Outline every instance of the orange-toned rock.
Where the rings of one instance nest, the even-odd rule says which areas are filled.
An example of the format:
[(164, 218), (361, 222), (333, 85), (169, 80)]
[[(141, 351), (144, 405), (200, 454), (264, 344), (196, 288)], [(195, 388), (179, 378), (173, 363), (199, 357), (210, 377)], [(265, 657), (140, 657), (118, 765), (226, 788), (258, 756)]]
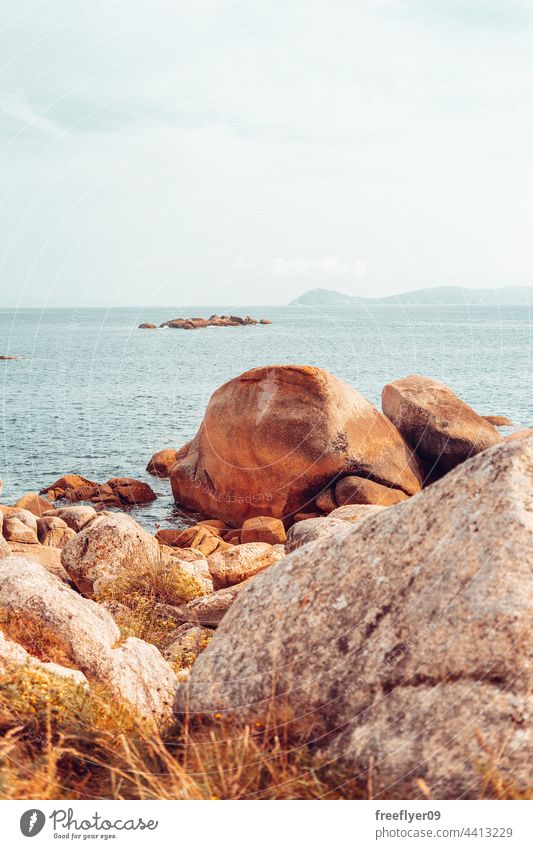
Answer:
[(226, 532), (233, 532), (236, 530), (234, 528), (228, 527), (227, 523), (221, 520), (217, 519), (208, 519), (204, 520), (200, 520), (197, 524), (201, 526), (208, 527), (219, 532), (220, 535), (222, 535)]
[(138, 329), (157, 329), (157, 325), (152, 323), (148, 323), (144, 322), (146, 323), (141, 323), (138, 327)]
[(155, 453), (151, 458), (145, 470), (150, 474), (160, 478), (166, 478), (170, 476), (170, 471), (177, 458), (177, 453), (175, 449), (167, 448)]
[(41, 497), (36, 493), (27, 493), (16, 502), (16, 507), (28, 510), (36, 516), (40, 518), (49, 510), (53, 509), (53, 504), (46, 499)]
[(206, 557), (220, 547), (225, 545), (215, 529), (204, 526), (195, 525), (185, 529), (162, 529), (157, 532), (156, 538), (160, 544), (178, 548), (193, 548), (202, 553)]
[(71, 501), (77, 501), (90, 500), (93, 496), (98, 485), (96, 482), (87, 479), (77, 474), (68, 474), (61, 477), (49, 486), (42, 489), (39, 494), (44, 494), (52, 501), (63, 499)]
[(416, 375), (403, 378), (386, 385), (382, 392), (382, 407), (385, 414), (397, 428), (407, 442), (423, 461), (427, 472), (433, 479), (441, 476), (469, 458), (499, 443), (503, 439), (497, 430), (463, 401), (447, 385), (428, 377)]
[(294, 523), (305, 521), (309, 519), (321, 518), (324, 514), (320, 512), (299, 512), (295, 514), (294, 519)]
[(323, 492), (319, 494), (315, 500), (315, 504), (318, 509), (324, 513), (328, 514), (338, 507), (335, 497), (334, 487), (327, 487)]
[(121, 503), (131, 505), (148, 503), (156, 499), (156, 495), (148, 484), (132, 478), (113, 478), (108, 480), (105, 486), (110, 488), (113, 494)]
[(229, 534), (224, 537), (224, 541), (230, 545), (239, 545), (241, 541), (240, 536), (240, 532), (235, 531), (231, 534)]
[(513, 426), (513, 422), (508, 418), (504, 416), (496, 415), (488, 415), (482, 417), (490, 424), (497, 427), (509, 427)]
[(262, 542), (256, 542), (230, 547), (227, 551), (218, 551), (206, 559), (215, 590), (222, 589), (242, 582), (264, 570), (285, 556), (284, 548), (280, 545), (273, 546)]
[(421, 486), (421, 473), (417, 459), (389, 420), (354, 389), (322, 369), (305, 366), (273, 366), (253, 369), (223, 385), (211, 397), (201, 426), (186, 453), (172, 468), (171, 481), (175, 500), (186, 507), (237, 525), (249, 518), (264, 515), (287, 519), (304, 510), (324, 488), (341, 475), (358, 474), (413, 495)]
[(356, 476), (348, 476), (339, 480), (335, 487), (335, 496), (338, 506), (342, 506), (348, 504), (360, 504), (389, 506), (404, 500), (408, 497), (402, 490), (389, 488), (370, 480)]
[(246, 520), (243, 524), (240, 535), (240, 540), (241, 544), (256, 542), (261, 542), (268, 543), (272, 545), (285, 543), (286, 537), (285, 529), (282, 520), (266, 516), (260, 516)]

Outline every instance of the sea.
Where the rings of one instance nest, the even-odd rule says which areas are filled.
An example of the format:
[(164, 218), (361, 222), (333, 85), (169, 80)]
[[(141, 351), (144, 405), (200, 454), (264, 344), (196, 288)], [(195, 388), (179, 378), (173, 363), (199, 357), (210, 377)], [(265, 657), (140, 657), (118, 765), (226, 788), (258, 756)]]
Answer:
[[(196, 433), (212, 391), (231, 378), (258, 365), (290, 363), (319, 366), (342, 378), (379, 407), (383, 384), (408, 374), (423, 374), (442, 380), (481, 414), (498, 414), (510, 417), (514, 430), (533, 425), (532, 346), (532, 306), (352, 305), (348, 306), (178, 307), (94, 309), (0, 309), (0, 355), (17, 355), (20, 359), (0, 362), (1, 400), (0, 437), (0, 476), (3, 480), (2, 504), (12, 503), (26, 492), (39, 490), (69, 471), (102, 483), (114, 475), (148, 480), (159, 497), (150, 506), (133, 508), (133, 516), (147, 529), (187, 524), (174, 506), (168, 481), (155, 479), (146, 473), (146, 464), (154, 452), (165, 447), (179, 447)], [(213, 312), (270, 319), (273, 324), (188, 331), (168, 328), (151, 331), (137, 329), (141, 322), (159, 323), (180, 316), (209, 317)]]

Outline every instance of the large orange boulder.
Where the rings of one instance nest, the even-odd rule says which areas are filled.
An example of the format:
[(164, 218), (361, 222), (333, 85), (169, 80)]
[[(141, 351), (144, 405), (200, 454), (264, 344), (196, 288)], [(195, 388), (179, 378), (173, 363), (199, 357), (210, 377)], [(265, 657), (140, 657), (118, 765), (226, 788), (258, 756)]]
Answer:
[(174, 499), (185, 507), (239, 526), (251, 516), (273, 516), (290, 522), (295, 513), (312, 509), (314, 498), (341, 475), (358, 475), (409, 495), (418, 492), (421, 486), (421, 474), (418, 460), (390, 421), (354, 389), (324, 370), (315, 367), (286, 365), (255, 368), (224, 384), (211, 397), (198, 433), (170, 471)]
[(414, 375), (387, 384), (382, 391), (382, 410), (400, 432), (406, 441), (424, 462), (428, 474), (433, 479), (441, 476), (469, 458), (501, 442), (502, 437), (494, 426), (465, 403), (446, 385), (432, 378)]

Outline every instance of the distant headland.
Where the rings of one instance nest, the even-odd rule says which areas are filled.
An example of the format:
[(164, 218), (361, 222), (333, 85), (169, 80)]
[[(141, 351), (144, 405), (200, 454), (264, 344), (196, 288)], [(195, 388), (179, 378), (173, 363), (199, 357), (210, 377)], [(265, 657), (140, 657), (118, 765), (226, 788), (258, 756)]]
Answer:
[(318, 288), (309, 290), (289, 303), (292, 305), (309, 305), (313, 306), (328, 305), (344, 305), (361, 303), (419, 305), (492, 305), (533, 304), (533, 286), (511, 286), (492, 288), (475, 289), (456, 286), (443, 286), (410, 291), (386, 297), (377, 298), (354, 296), (330, 289)]

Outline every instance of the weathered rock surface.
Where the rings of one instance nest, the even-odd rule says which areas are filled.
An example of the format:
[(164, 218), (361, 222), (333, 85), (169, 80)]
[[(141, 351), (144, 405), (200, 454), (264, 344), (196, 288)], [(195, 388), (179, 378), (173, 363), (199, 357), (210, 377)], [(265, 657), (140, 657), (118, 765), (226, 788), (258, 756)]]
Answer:
[(382, 410), (424, 462), (428, 475), (441, 476), (469, 458), (499, 443), (503, 439), (497, 430), (463, 401), (448, 387), (439, 381), (423, 376), (416, 375), (403, 378), (386, 385), (382, 392)]
[(314, 717), (313, 740), (322, 739), (324, 757), (336, 759), (364, 782), (369, 764), (373, 763), (374, 793), (403, 798), (419, 795), (417, 778), (425, 780), (433, 799), (479, 796), (482, 769), (492, 751), (502, 780), (521, 790), (531, 786), (532, 739), (529, 729), (533, 707), (531, 691), (533, 590), (531, 555), (533, 548), (533, 437), (526, 434), (520, 439), (505, 442), (473, 458), (419, 495), (351, 527), (338, 541), (330, 537), (311, 548), (294, 552), (243, 587), (208, 647), (195, 662), (188, 682), (179, 688), (179, 706), (195, 712), (230, 710), (261, 720), (274, 711), (273, 698), (297, 719)]
[[(2, 616), (4, 632), (9, 636), (10, 616), (16, 616), (17, 642), (22, 642), (25, 632), (30, 636), (36, 624), (39, 628), (39, 646), (54, 663), (56, 654), (62, 663), (78, 669), (91, 681), (98, 682), (128, 702), (144, 717), (163, 724), (170, 720), (177, 681), (172, 670), (155, 647), (135, 638), (130, 638), (115, 648), (120, 632), (110, 613), (102, 606), (79, 595), (35, 563), (15, 556), (0, 562), (0, 612)], [(27, 630), (21, 627), (25, 620), (28, 624)]]
[(0, 530), (0, 559), (3, 559), (7, 557), (11, 556), (11, 549), (9, 545), (3, 536), (2, 532)]
[(177, 453), (175, 449), (167, 448), (155, 453), (151, 458), (145, 470), (150, 474), (160, 478), (168, 478), (170, 475), (170, 470), (176, 461)]
[(316, 496), (341, 474), (358, 474), (411, 495), (420, 489), (421, 477), (418, 462), (394, 426), (355, 390), (324, 370), (306, 366), (273, 366), (253, 369), (225, 384), (211, 396), (201, 427), (189, 446), (186, 455), (177, 460), (171, 471), (171, 481), (175, 500), (186, 507), (240, 526), (248, 518), (264, 514), (284, 519), (311, 506)]
[(207, 562), (215, 590), (222, 589), (240, 583), (264, 570), (285, 556), (284, 546), (258, 542), (233, 546), (226, 551), (214, 553), (207, 558)]
[(96, 595), (118, 576), (124, 573), (145, 572), (155, 568), (159, 562), (160, 554), (158, 542), (130, 517), (126, 514), (118, 513), (96, 519), (80, 532), (62, 550), (61, 560), (64, 567), (82, 593), (87, 596)]
[(286, 534), (283, 522), (279, 519), (266, 516), (260, 516), (246, 520), (243, 524), (240, 535), (240, 541), (242, 544), (256, 542), (268, 543), (272, 545), (280, 544), (284, 544), (286, 539)]
[(18, 543), (10, 543), (10, 556), (14, 555), (39, 564), (45, 568), (46, 570), (66, 584), (73, 586), (75, 585), (61, 563), (61, 549), (50, 546), (44, 546), (39, 543), (28, 544)]
[(290, 528), (288, 532), (285, 547), (286, 552), (291, 552), (311, 542), (316, 542), (333, 536), (337, 537), (347, 531), (348, 527), (347, 523), (338, 518), (334, 518), (330, 516), (304, 520), (297, 523)]

